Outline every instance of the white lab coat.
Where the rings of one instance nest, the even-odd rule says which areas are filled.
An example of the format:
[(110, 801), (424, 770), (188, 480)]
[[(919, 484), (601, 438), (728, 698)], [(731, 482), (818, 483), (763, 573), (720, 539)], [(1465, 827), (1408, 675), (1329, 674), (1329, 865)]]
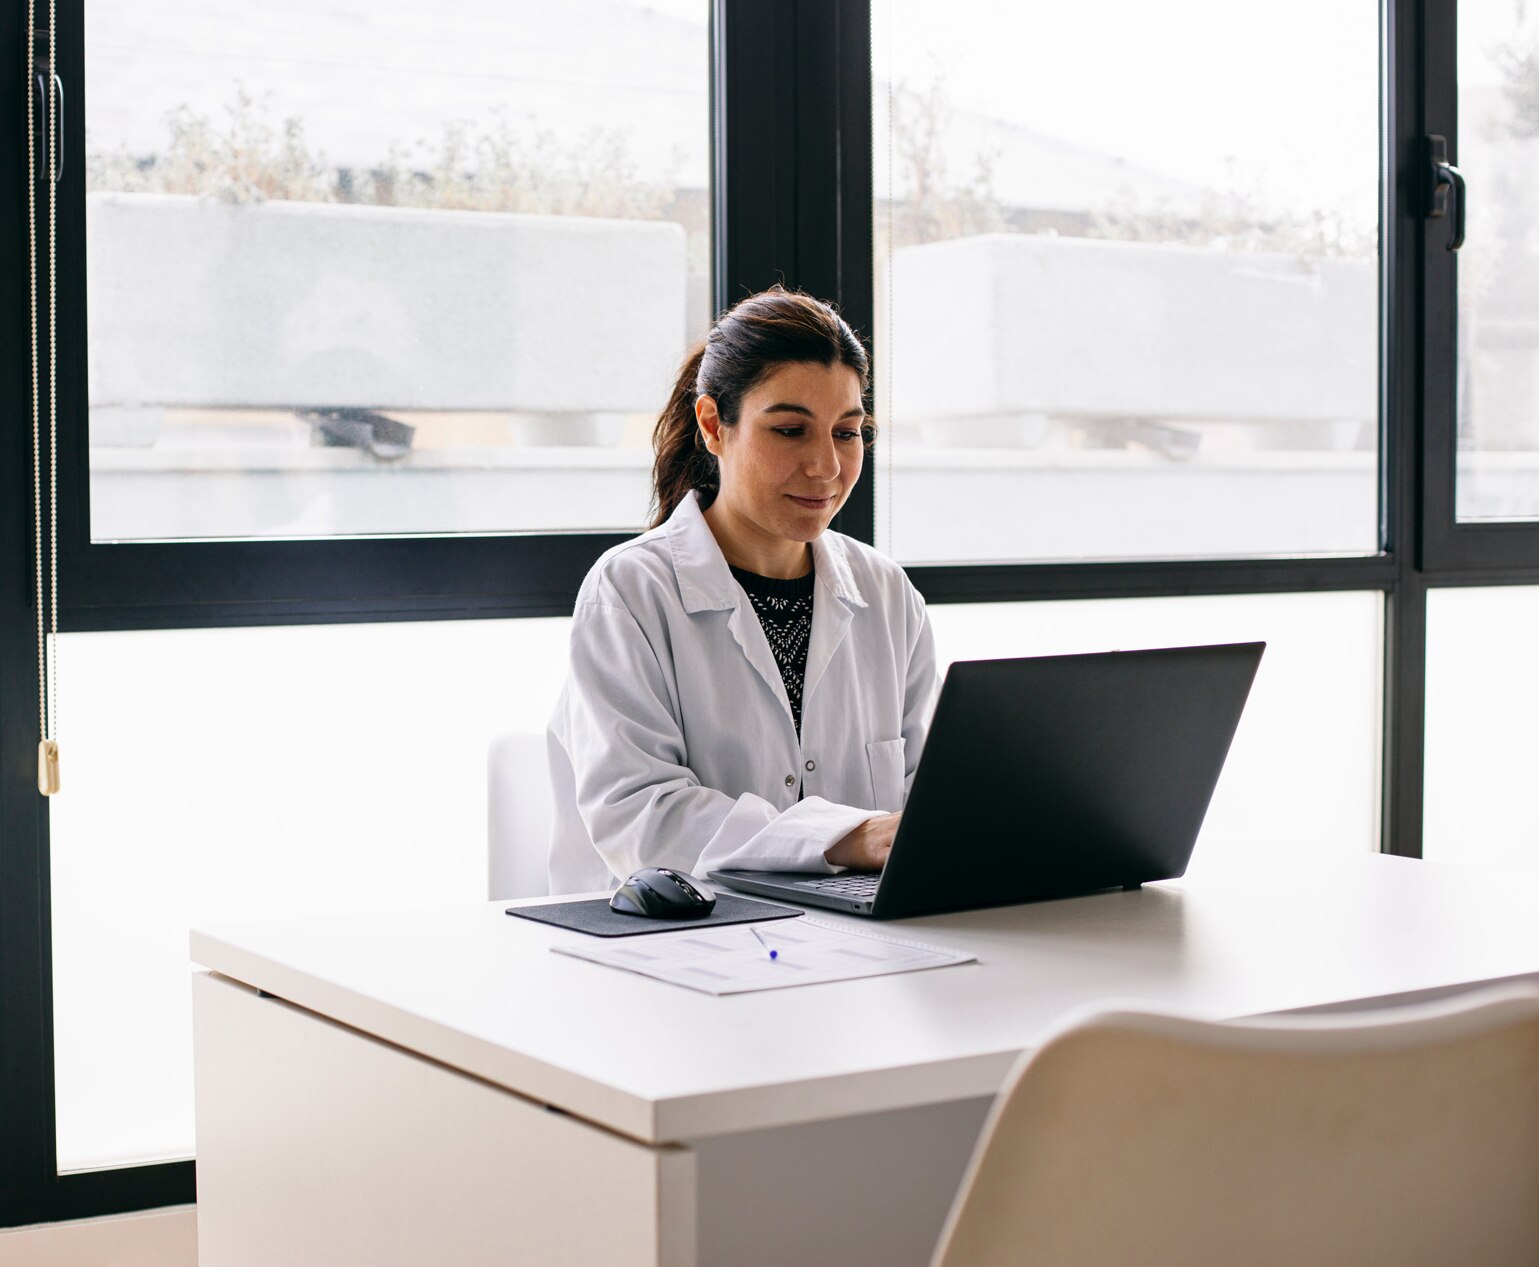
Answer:
[(669, 866), (701, 876), (720, 866), (831, 872), (823, 852), (870, 816), (903, 808), (939, 689), (936, 658), (924, 603), (898, 565), (870, 547), (830, 530), (814, 541), (815, 594), (803, 693), (802, 735), (798, 737), (778, 666), (747, 594), (732, 576), (693, 493), (664, 524), (606, 553), (588, 574), (577, 598), (571, 635), (568, 679), (549, 726), (548, 742), (555, 807), (550, 859), (551, 893), (604, 889), (643, 866)]

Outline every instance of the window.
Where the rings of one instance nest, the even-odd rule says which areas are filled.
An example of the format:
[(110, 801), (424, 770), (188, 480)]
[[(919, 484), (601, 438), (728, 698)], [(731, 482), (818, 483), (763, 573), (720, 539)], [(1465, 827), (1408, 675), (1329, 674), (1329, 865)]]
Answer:
[(1506, 0), (1467, 0), (1458, 11), (1458, 63), (1459, 161), (1468, 185), (1467, 241), (1458, 256), (1457, 517), (1464, 522), (1539, 519), (1539, 228), (1539, 28), (1535, 12)]
[(878, 540), (905, 562), (1374, 554), (1378, 547), (1378, 19), (1374, 8), (1313, 1), (1277, 14), (1205, 0), (1050, 8), (880, 0), (874, 5), (877, 333), (883, 357), (877, 409), (887, 428), (879, 468)]
[(544, 3), (267, 5), (258, 23), (228, 6), (86, 0), (85, 25), (90, 534), (92, 541), (635, 530), (647, 515), (650, 427), (688, 342), (704, 334), (711, 306), (707, 5), (626, 6), (611, 19)]
[[(882, 440), (838, 526), (900, 559), (928, 598), (945, 657), (1262, 635), (1272, 647), (1200, 847), (1281, 848), (1292, 838), (1420, 855), (1468, 853), (1460, 817), (1504, 762), (1502, 710), (1457, 703), (1499, 663), (1522, 701), (1521, 656), (1470, 653), (1483, 622), (1513, 620), (1539, 572), (1522, 428), (1526, 139), (1499, 133), (1507, 74), (1527, 74), (1533, 20), (1501, 0), (1244, 10), (1197, 0), (1076, 14), (895, 0), (620, 0), (262, 8), (87, 0), (61, 5), (58, 68), (66, 93), (58, 303), (65, 798), (44, 803), (23, 760), (0, 774), (1, 1225), (111, 1213), (192, 1199), (186, 1137), (184, 923), (238, 915), (241, 894), (277, 910), (256, 857), (318, 776), (303, 741), (318, 728), (342, 746), (336, 771), (387, 846), (384, 870), (338, 828), (306, 891), (317, 896), (359, 875), (362, 892), (392, 902), (403, 877), (438, 897), (476, 886), (477, 755), (492, 729), (542, 717), (560, 630), (571, 600), (590, 563), (644, 515), (647, 418), (678, 350), (729, 300), (781, 279), (835, 300), (874, 344)], [(8, 754), (36, 744), (35, 619), (19, 509), (0, 559), (0, 727)], [(87, 1060), (114, 968), (132, 972), (150, 1018), (126, 1045), (167, 1077), (127, 1083)], [(436, 765), (459, 817), (442, 852), (427, 853), (404, 790), (369, 783), (401, 759)], [(1446, 251), (1449, 221), (1425, 221), (1427, 135), (1442, 135), (1473, 190), (1465, 252)], [(117, 965), (92, 942), (108, 881), (151, 913)], [(9, 241), (26, 237), (20, 93), (0, 142)], [(22, 428), (0, 435), (0, 506), (28, 506), (32, 457)], [(203, 769), (167, 803), (158, 743), (195, 726)], [(15, 348), (25, 344), (27, 273), (15, 257), (0, 273)], [(426, 711), (456, 732), (449, 744), (395, 731), (396, 715)], [(603, 328), (607, 340), (574, 384), (569, 337)], [(229, 730), (231, 708), (285, 737), (262, 747)], [(0, 388), (24, 400), (27, 365), (0, 357)], [(290, 759), (297, 793), (257, 797)], [(273, 848), (269, 873), (298, 879), (301, 862)], [(226, 848), (201, 848), (203, 824), (224, 821)], [(19, 10), (0, 36), (22, 61)]]

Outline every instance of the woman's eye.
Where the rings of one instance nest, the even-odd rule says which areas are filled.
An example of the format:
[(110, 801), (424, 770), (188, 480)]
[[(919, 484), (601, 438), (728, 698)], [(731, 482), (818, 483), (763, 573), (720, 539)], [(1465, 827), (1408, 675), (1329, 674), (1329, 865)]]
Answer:
[[(801, 425), (770, 428), (774, 433), (789, 438), (803, 438), (807, 432), (806, 427)], [(835, 440), (844, 443), (860, 439), (862, 432), (858, 429), (839, 428), (832, 433)]]

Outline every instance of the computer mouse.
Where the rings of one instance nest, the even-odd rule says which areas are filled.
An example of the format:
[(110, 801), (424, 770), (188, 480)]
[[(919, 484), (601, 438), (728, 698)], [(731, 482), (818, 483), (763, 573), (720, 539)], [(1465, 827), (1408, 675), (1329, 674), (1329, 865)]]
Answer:
[(629, 876), (610, 898), (610, 908), (620, 913), (650, 918), (685, 919), (702, 917), (712, 910), (716, 901), (714, 891), (703, 882), (688, 874), (668, 868), (644, 868)]

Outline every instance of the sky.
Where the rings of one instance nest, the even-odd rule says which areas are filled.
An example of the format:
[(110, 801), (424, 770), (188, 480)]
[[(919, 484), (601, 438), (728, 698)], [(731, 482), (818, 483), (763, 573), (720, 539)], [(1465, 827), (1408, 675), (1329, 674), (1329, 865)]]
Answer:
[(889, 67), (898, 80), (940, 75), (955, 104), (993, 114), (1208, 187), (1262, 187), (1270, 196), (1303, 206), (1338, 200), (1373, 214), (1377, 187), (1377, 10), (1334, 0), (1293, 0), (1285, 7), (1238, 4), (1231, 0), (1099, 0), (1094, 4), (1006, 4), (988, 0), (878, 0), (874, 12), (877, 74)]
[[(338, 163), (375, 162), (391, 142), (427, 143), (454, 118), (533, 120), (573, 138), (599, 127), (628, 132), (640, 167), (703, 185), (708, 166), (705, 0), (460, 0), (446, 7), (417, 0), (275, 0), (253, 9), (247, 0), (87, 0), (87, 119), (94, 144), (144, 150), (163, 144), (166, 111), (184, 102), (217, 119), (238, 80), (258, 93), (271, 92), (274, 114), (303, 116), (310, 140)], [(1001, 119), (1195, 185), (1255, 192), (1277, 206), (1341, 208), (1373, 220), (1378, 188), (1378, 9), (1359, 0), (1292, 0), (1283, 8), (1213, 0), (1099, 0), (1093, 4), (1008, 3), (1000, 0), (874, 0), (875, 78), (920, 86), (939, 80), (954, 109)], [(1461, 7), (1459, 74), (1467, 87), (1496, 82), (1488, 54), (1518, 23), (1534, 34), (1539, 0), (1464, 0)]]
[(466, 0), (447, 5), (415, 0), (269, 0), (255, 7), (246, 0), (86, 0), (86, 117), (89, 147), (149, 154), (165, 147), (167, 113), (182, 105), (219, 125), (238, 85), (267, 106), (273, 125), (292, 116), (303, 121), (307, 143), (339, 167), (378, 164), (391, 148), (436, 144), (448, 123), (467, 120), (486, 130), (504, 119), (528, 133), (548, 128), (573, 146), (600, 127), (629, 134), (636, 164), (648, 175), (704, 186), (708, 171), (708, 51), (704, 19), (692, 22), (625, 0)]

